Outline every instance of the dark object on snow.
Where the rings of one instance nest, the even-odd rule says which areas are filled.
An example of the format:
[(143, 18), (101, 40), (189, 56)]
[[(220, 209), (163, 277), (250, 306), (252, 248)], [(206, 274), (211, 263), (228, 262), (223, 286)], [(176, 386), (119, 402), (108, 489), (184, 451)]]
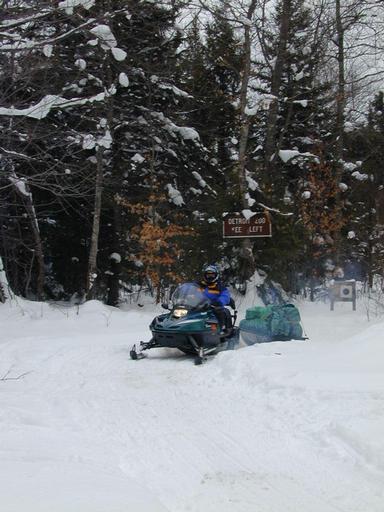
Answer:
[[(233, 315), (226, 309), (225, 326), (221, 326), (208, 298), (204, 294), (196, 283), (184, 283), (177, 288), (172, 297), (172, 305), (171, 309), (165, 303), (163, 307), (170, 309), (169, 313), (155, 317), (150, 326), (153, 338), (148, 342), (140, 342), (138, 346), (134, 345), (129, 353), (132, 359), (141, 359), (146, 355), (142, 352), (153, 348), (176, 348), (185, 353), (195, 357), (195, 364), (201, 364), (208, 354), (213, 354), (220, 351), (233, 349), (239, 344), (239, 331), (235, 324), (237, 316), (236, 309)], [(235, 306), (232, 300), (231, 306)]]
[(275, 306), (257, 307), (249, 308), (246, 312), (246, 318), (239, 323), (241, 339), (248, 345), (266, 342), (275, 341), (302, 340), (307, 338), (303, 336), (303, 331), (299, 311), (293, 304), (284, 304)]
[(259, 296), (265, 305), (281, 305), (285, 304), (281, 291), (272, 281), (266, 280), (264, 283), (257, 286), (257, 291)]
[(0, 283), (0, 301), (1, 303), (5, 303), (6, 299), (6, 297), (2, 283)]

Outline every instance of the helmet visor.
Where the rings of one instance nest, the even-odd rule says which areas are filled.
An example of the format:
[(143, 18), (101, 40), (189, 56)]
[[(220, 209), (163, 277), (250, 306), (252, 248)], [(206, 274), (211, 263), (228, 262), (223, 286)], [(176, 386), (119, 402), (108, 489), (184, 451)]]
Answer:
[(207, 283), (212, 283), (216, 281), (218, 276), (216, 275), (218, 274), (212, 271), (207, 271), (204, 275), (205, 279)]

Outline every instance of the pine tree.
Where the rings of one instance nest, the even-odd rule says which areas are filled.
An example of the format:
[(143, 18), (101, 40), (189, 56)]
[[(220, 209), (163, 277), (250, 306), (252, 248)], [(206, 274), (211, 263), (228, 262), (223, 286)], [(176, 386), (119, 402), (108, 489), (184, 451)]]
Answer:
[(384, 141), (384, 126), (383, 122), (384, 108), (384, 100), (383, 93), (379, 92), (371, 103), (367, 117), (367, 124), (346, 134), (346, 156), (350, 161), (345, 172), (348, 176), (345, 181), (350, 190), (350, 204), (351, 218), (348, 241), (350, 258), (355, 262), (363, 266), (367, 273), (369, 287), (373, 285), (375, 275), (384, 276), (384, 174), (382, 170), (382, 165)]
[[(302, 238), (305, 233), (299, 222), (306, 190), (316, 156), (318, 146), (322, 147), (323, 157), (331, 163), (333, 157), (327, 146), (332, 120), (330, 85), (322, 78), (321, 64), (325, 46), (320, 34), (316, 32), (316, 21), (314, 13), (303, 0), (296, 0), (291, 2), (283, 1), (278, 3), (270, 24), (263, 34), (265, 63), (259, 62), (257, 94), (273, 94), (266, 112), (255, 118), (252, 131), (255, 142), (253, 148), (255, 177), (259, 185), (255, 199), (269, 205), (280, 212), (273, 214), (274, 234), (280, 241), (273, 240), (260, 250), (259, 259), (262, 266), (267, 265), (273, 258), (275, 275), (280, 279), (291, 268), (300, 268), (307, 257), (304, 247), (311, 248), (311, 242)], [(289, 247), (282, 258), (278, 256), (280, 245)], [(264, 136), (264, 145), (260, 143)]]
[(192, 27), (187, 40), (189, 45), (183, 55), (182, 69), (187, 89), (193, 97), (197, 106), (192, 119), (209, 151), (211, 165), (207, 166), (203, 174), (203, 179), (214, 185), (216, 196), (200, 198), (200, 211), (195, 213), (200, 222), (200, 229), (202, 245), (198, 268), (208, 261), (222, 260), (223, 266), (228, 268), (228, 277), (233, 277), (239, 274), (240, 261), (238, 243), (222, 242), (221, 219), (223, 212), (236, 211), (243, 208), (243, 200), (239, 182), (239, 154), (241, 121), (239, 115), (239, 105), (240, 89), (245, 59), (243, 52), (243, 41), (227, 18), (225, 12), (213, 11), (211, 20), (202, 32), (197, 23)]
[[(284, 53), (282, 58), (278, 91), (273, 92), (279, 95), (273, 103), (277, 103), (277, 114), (275, 136), (273, 142), (273, 150), (270, 154), (264, 146), (265, 157), (270, 161), (270, 175), (265, 177), (268, 189), (266, 192), (273, 201), (281, 202), (284, 197), (287, 185), (290, 192), (296, 189), (298, 180), (303, 176), (297, 165), (300, 159), (288, 160), (288, 165), (284, 165), (279, 157), (279, 150), (293, 150), (302, 153), (310, 152), (319, 145), (320, 141), (324, 144), (332, 126), (330, 85), (323, 80), (321, 71), (322, 55), (325, 50), (324, 43), (318, 34), (314, 33), (316, 27), (314, 14), (303, 0), (295, 0), (291, 5), (288, 13), (283, 11), (283, 2), (278, 3), (274, 17), (274, 26), (278, 27), (283, 23), (282, 16), (289, 16), (285, 37)], [(261, 92), (272, 92), (273, 74), (281, 47), (280, 34), (276, 31), (266, 33), (264, 37), (268, 63), (272, 63), (272, 72), (267, 65), (259, 75), (261, 84), (264, 84)], [(255, 124), (256, 133), (267, 133), (267, 127)], [(262, 117), (260, 121), (268, 123), (268, 119)], [(279, 175), (279, 180), (275, 180), (275, 174)], [(305, 164), (305, 156), (300, 160)], [(259, 150), (258, 155), (262, 156)]]
[[(17, 29), (22, 32), (22, 44), (17, 63), (24, 71), (15, 78), (14, 93), (7, 91), (8, 112), (12, 122), (6, 133), (10, 142), (7, 148), (18, 149), (17, 178), (23, 180), (33, 189), (34, 205), (44, 248), (43, 260), (48, 262), (53, 281), (60, 281), (67, 293), (92, 288), (96, 296), (105, 297), (110, 288), (110, 302), (116, 302), (120, 273), (110, 270), (117, 260), (110, 257), (119, 251), (123, 268), (124, 253), (129, 251), (126, 242), (131, 223), (113, 200), (117, 191), (126, 198), (149, 198), (154, 177), (159, 183), (160, 190), (168, 192), (166, 216), (181, 207), (189, 195), (194, 196), (190, 189), (198, 180), (191, 171), (198, 171), (206, 156), (196, 131), (187, 126), (188, 118), (180, 107), (188, 95), (175, 86), (173, 77), (180, 34), (174, 28), (177, 2), (172, 10), (149, 2), (129, 2), (115, 2), (111, 11), (111, 2), (98, 1), (75, 7), (62, 3), (56, 8), (48, 5), (42, 18), (37, 12), (37, 2), (14, 14), (28, 17), (29, 25), (17, 22)], [(11, 105), (19, 108), (16, 125)], [(9, 238), (2, 236), (2, 243), (10, 250)], [(182, 183), (185, 200), (177, 192)], [(19, 138), (19, 132), (30, 133), (30, 137)], [(21, 225), (16, 211), (16, 231)], [(40, 114), (38, 119), (31, 114), (35, 108)], [(13, 138), (20, 141), (18, 147), (11, 143)], [(24, 75), (30, 87), (23, 87)], [(13, 198), (8, 208), (16, 208)], [(21, 261), (16, 253), (16, 266)], [(27, 274), (30, 265), (24, 264)], [(41, 109), (42, 94), (45, 104)], [(24, 275), (20, 281), (29, 281)], [(69, 268), (72, 275), (65, 275)], [(4, 78), (6, 89), (8, 77)]]
[[(120, 151), (114, 165), (115, 175), (113, 190), (129, 204), (151, 202), (152, 219), (157, 219), (161, 225), (183, 226), (188, 224), (197, 197), (204, 193), (205, 184), (200, 177), (202, 166), (206, 165), (206, 152), (197, 131), (191, 126), (186, 106), (191, 100), (190, 94), (181, 89), (176, 80), (177, 49), (180, 42), (180, 33), (173, 28), (176, 12), (163, 9), (149, 3), (144, 10), (142, 3), (136, 11), (131, 11), (130, 30), (122, 34), (124, 47), (131, 48), (127, 57), (129, 85), (121, 96), (118, 109), (119, 123), (115, 133)], [(139, 228), (148, 229), (148, 219), (145, 214), (132, 216), (125, 209), (122, 213), (122, 240), (130, 240), (123, 244), (123, 250), (127, 255), (127, 273), (121, 277), (139, 283), (143, 275), (155, 277), (149, 269), (150, 263), (141, 245), (132, 240), (132, 232)], [(176, 260), (174, 273), (182, 263)], [(162, 286), (166, 286), (170, 278), (162, 280)], [(198, 182), (203, 184), (201, 189)]]

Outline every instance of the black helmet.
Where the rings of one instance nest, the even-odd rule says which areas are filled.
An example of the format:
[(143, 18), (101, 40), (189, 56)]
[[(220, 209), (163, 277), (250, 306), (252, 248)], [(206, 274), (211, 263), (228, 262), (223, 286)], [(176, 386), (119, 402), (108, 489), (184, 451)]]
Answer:
[(216, 282), (219, 278), (219, 270), (217, 266), (213, 265), (206, 265), (203, 270), (204, 274), (204, 278), (207, 283), (210, 284)]

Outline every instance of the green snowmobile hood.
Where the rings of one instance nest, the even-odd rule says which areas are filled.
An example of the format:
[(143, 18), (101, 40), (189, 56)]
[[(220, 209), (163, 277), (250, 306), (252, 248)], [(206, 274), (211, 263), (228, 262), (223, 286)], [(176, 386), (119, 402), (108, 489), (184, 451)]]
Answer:
[(211, 332), (210, 320), (211, 321), (217, 322), (215, 315), (211, 312), (189, 312), (187, 315), (181, 318), (174, 318), (171, 313), (155, 318), (150, 327), (153, 331), (163, 332), (167, 331), (188, 333), (189, 332)]

